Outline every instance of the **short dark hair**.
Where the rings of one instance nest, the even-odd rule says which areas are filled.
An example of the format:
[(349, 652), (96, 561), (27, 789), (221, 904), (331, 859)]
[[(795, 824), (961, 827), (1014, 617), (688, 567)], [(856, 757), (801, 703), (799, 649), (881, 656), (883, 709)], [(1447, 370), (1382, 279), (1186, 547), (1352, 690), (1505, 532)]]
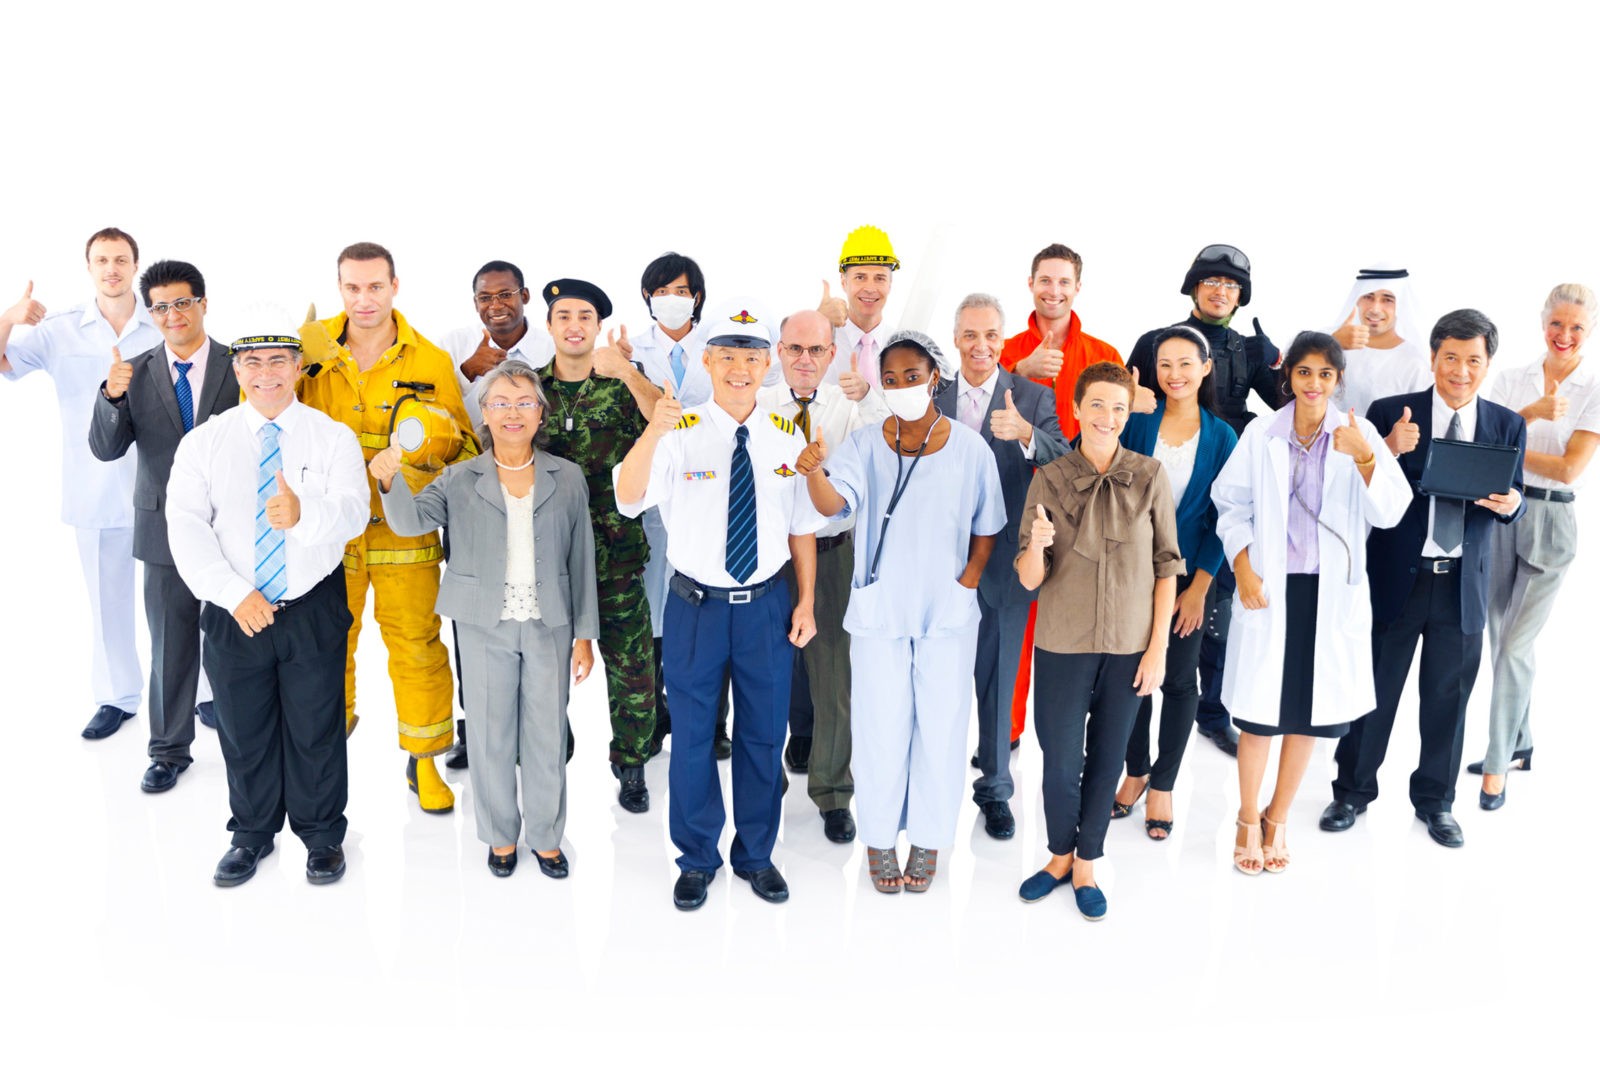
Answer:
[[(1158, 331), (1151, 349), (1151, 366), (1156, 366), (1160, 349), (1168, 341), (1175, 339), (1184, 341), (1195, 346), (1203, 360), (1212, 361), (1209, 343), (1203, 333), (1191, 326), (1180, 324)], [(1213, 361), (1213, 370), (1203, 378), (1197, 390), (1197, 401), (1205, 409), (1216, 414), (1216, 365)], [(1157, 393), (1166, 396), (1157, 376), (1147, 385)]]
[(698, 323), (705, 306), (705, 281), (701, 269), (693, 259), (675, 252), (668, 252), (658, 257), (647, 265), (642, 274), (640, 283), (643, 296), (647, 305), (654, 290), (669, 284), (680, 275), (685, 275), (690, 291), (699, 298), (692, 313), (692, 321)]
[(381, 259), (386, 260), (391, 280), (396, 277), (395, 264), (392, 254), (383, 246), (373, 242), (358, 242), (348, 246), (340, 252), (335, 269), (347, 260), (366, 261)]
[(1444, 340), (1449, 339), (1466, 341), (1480, 337), (1484, 338), (1487, 355), (1491, 358), (1495, 355), (1498, 345), (1498, 331), (1492, 321), (1480, 311), (1473, 309), (1459, 309), (1446, 314), (1437, 321), (1430, 334), (1430, 354), (1436, 354)]
[(1347, 362), (1343, 349), (1331, 335), (1314, 331), (1302, 331), (1295, 336), (1283, 358), (1280, 370), (1280, 388), (1285, 398), (1293, 395), (1290, 378), (1293, 368), (1311, 355), (1320, 355), (1338, 372), (1340, 381), (1344, 378)]
[(87, 262), (93, 244), (98, 241), (126, 241), (130, 247), (135, 263), (139, 261), (139, 252), (137, 243), (131, 235), (116, 227), (106, 227), (96, 232), (89, 237), (85, 245), (85, 257)]
[(154, 287), (187, 283), (193, 296), (198, 298), (206, 296), (204, 279), (200, 271), (190, 263), (174, 260), (161, 260), (151, 265), (144, 273), (139, 281), (141, 296), (146, 306), (150, 306), (150, 293)]
[(1037, 274), (1040, 263), (1048, 259), (1062, 259), (1073, 263), (1076, 280), (1081, 282), (1082, 276), (1082, 259), (1080, 255), (1064, 244), (1058, 243), (1052, 243), (1044, 248), (1033, 257), (1029, 275), (1030, 279)]
[(1074, 404), (1081, 403), (1089, 385), (1103, 382), (1120, 386), (1127, 389), (1131, 403), (1136, 392), (1131, 372), (1122, 364), (1115, 362), (1102, 361), (1089, 364), (1079, 375), (1074, 386)]
[(526, 287), (523, 272), (515, 265), (509, 262), (501, 260), (493, 260), (484, 264), (473, 276), (472, 283), (474, 291), (478, 282), (485, 274), (497, 272), (504, 272), (512, 274), (519, 290)]

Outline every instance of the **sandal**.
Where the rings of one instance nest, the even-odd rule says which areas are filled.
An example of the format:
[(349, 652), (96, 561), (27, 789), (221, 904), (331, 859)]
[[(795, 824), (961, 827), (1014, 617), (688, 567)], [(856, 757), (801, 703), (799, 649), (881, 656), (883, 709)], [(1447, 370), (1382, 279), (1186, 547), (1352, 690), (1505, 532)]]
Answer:
[[(1154, 841), (1165, 841), (1170, 837), (1173, 826), (1173, 821), (1147, 818), (1145, 822), (1145, 830), (1147, 837)], [(1162, 830), (1162, 836), (1156, 836), (1155, 831)]]
[[(1245, 833), (1243, 843), (1238, 842), (1237, 837), (1233, 857), (1233, 864), (1240, 873), (1249, 876), (1259, 876), (1264, 868), (1264, 859), (1261, 841), (1262, 829), (1260, 823), (1247, 823), (1242, 820), (1236, 820), (1236, 826)], [(1254, 863), (1253, 868), (1246, 864)]]
[[(1263, 815), (1262, 821), (1263, 849), (1263, 869), (1270, 873), (1281, 873), (1289, 866), (1290, 855), (1284, 844), (1286, 840), (1286, 822), (1276, 822)], [(1266, 838), (1270, 838), (1270, 843), (1266, 843)]]
[[(937, 850), (927, 849), (913, 845), (909, 849), (905, 875), (907, 879), (904, 887), (907, 892), (920, 893), (928, 890), (937, 871)], [(909, 879), (923, 879), (919, 884), (913, 884)]]
[(1149, 778), (1145, 775), (1145, 780), (1141, 786), (1140, 790), (1133, 800), (1125, 804), (1114, 800), (1112, 807), (1111, 820), (1119, 819), (1128, 817), (1136, 804), (1143, 798), (1149, 787)]
[(894, 894), (901, 892), (902, 886), (902, 874), (895, 849), (877, 849), (869, 846), (866, 850), (870, 876), (875, 889), (881, 893)]

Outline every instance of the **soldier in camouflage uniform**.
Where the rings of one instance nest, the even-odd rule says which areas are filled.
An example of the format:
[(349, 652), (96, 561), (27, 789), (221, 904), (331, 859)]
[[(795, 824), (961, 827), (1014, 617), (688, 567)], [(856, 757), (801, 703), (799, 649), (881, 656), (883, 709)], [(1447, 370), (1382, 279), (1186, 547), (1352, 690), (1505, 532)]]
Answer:
[(611, 314), (611, 302), (597, 286), (575, 279), (559, 279), (543, 286), (548, 327), (556, 347), (555, 358), (539, 375), (551, 405), (543, 424), (549, 435), (548, 453), (574, 462), (586, 472), (595, 537), (596, 572), (600, 617), (599, 643), (606, 674), (613, 735), (610, 754), (613, 771), (621, 781), (619, 801), (628, 812), (647, 812), (649, 801), (644, 772), (656, 721), (655, 654), (643, 573), (650, 552), (641, 520), (622, 517), (615, 504), (612, 472), (644, 430), (660, 392), (613, 345), (595, 348), (601, 321)]

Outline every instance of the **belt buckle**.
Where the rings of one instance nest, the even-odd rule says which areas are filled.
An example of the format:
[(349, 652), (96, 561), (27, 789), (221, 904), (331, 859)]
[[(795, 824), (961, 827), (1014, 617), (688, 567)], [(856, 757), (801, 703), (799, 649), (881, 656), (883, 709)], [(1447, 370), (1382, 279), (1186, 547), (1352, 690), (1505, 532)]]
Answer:
[(752, 599), (752, 591), (748, 589), (730, 590), (728, 594), (728, 602), (731, 604), (743, 604), (750, 603)]
[(1453, 568), (1455, 560), (1447, 558), (1433, 560), (1431, 564), (1431, 569), (1433, 574), (1437, 575), (1450, 573)]

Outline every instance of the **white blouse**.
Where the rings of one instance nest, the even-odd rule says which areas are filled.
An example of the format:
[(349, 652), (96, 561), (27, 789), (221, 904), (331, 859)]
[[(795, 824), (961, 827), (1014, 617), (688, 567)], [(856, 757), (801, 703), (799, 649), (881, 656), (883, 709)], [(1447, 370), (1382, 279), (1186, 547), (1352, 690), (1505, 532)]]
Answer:
[(1192, 478), (1201, 434), (1197, 431), (1186, 441), (1179, 445), (1171, 445), (1157, 433), (1153, 455), (1162, 465), (1166, 472), (1171, 489), (1175, 509), (1182, 500), (1188, 484)]
[(526, 621), (540, 618), (535, 591), (535, 566), (533, 516), (533, 492), (517, 498), (502, 484), (507, 516), (507, 550), (504, 586), (504, 604), (500, 618), (504, 621)]

